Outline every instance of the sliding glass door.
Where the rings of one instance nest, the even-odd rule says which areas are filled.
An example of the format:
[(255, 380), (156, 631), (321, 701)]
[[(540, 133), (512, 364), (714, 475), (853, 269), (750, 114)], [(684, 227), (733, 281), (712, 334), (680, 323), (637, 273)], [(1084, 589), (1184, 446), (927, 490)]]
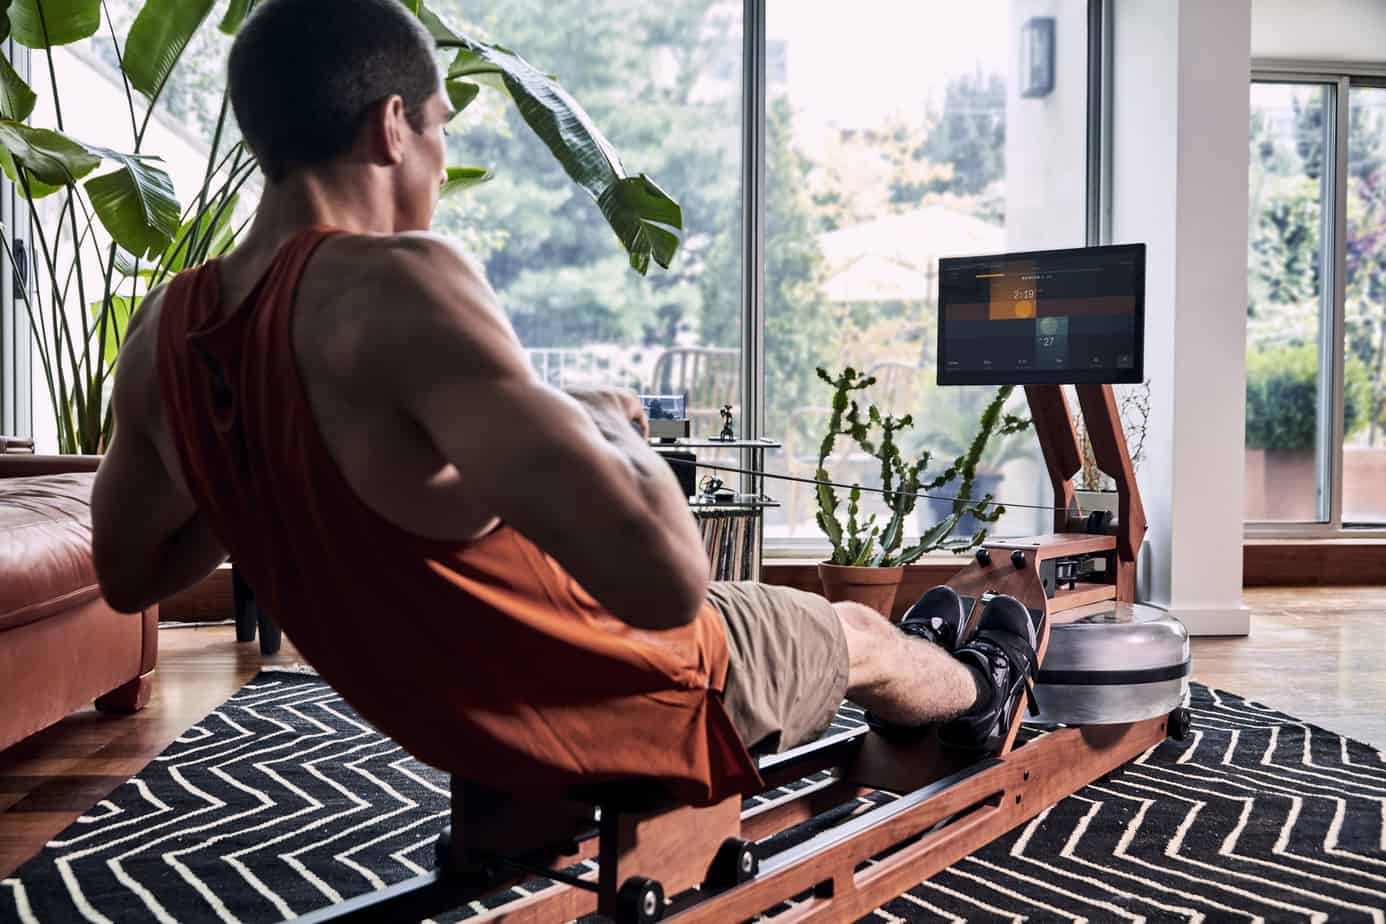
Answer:
[(1386, 269), (1386, 84), (1373, 75), (1315, 73), (1308, 67), (1277, 65), (1276, 70), (1258, 70), (1250, 88), (1249, 217), (1245, 515), (1255, 533), (1332, 534), (1345, 530), (1386, 529)]
[(1326, 384), (1325, 331), (1331, 329), (1331, 304), (1324, 281), (1330, 259), (1324, 217), (1331, 213), (1332, 165), (1324, 160), (1332, 145), (1331, 126), (1335, 88), (1328, 84), (1254, 83), (1251, 88), (1248, 329), (1247, 342), (1246, 516), (1253, 521), (1324, 522), (1330, 517), (1325, 488), (1328, 407), (1331, 390)]

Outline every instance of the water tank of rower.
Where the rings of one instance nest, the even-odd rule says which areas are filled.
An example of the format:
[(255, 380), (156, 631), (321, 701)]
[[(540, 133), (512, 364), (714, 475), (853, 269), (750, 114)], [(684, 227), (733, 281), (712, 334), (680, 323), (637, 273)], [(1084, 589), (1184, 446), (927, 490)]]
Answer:
[(1126, 723), (1157, 717), (1187, 704), (1191, 663), (1188, 634), (1184, 625), (1163, 610), (1139, 604), (1105, 602), (1054, 615), (1049, 644), (1035, 688), (1039, 711), (1034, 723), (1080, 725)]

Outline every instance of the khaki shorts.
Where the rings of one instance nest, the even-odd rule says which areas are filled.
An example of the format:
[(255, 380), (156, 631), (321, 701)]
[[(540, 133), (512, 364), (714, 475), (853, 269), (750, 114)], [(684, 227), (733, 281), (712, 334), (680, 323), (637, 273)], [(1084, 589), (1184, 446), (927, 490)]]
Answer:
[(731, 661), (722, 700), (746, 748), (756, 754), (774, 753), (814, 740), (827, 728), (842, 702), (848, 685), (849, 656), (845, 635), (835, 610), (824, 598), (797, 589), (746, 582), (714, 582), (709, 589), (709, 600), (725, 622)]

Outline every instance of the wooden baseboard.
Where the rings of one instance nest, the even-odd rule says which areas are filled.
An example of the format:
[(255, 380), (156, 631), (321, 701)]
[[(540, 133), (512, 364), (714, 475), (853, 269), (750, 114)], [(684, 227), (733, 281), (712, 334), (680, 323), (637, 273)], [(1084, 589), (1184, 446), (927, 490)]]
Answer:
[(1386, 585), (1386, 540), (1343, 539), (1339, 540), (1249, 540), (1244, 545), (1244, 587), (1274, 586), (1321, 586)]

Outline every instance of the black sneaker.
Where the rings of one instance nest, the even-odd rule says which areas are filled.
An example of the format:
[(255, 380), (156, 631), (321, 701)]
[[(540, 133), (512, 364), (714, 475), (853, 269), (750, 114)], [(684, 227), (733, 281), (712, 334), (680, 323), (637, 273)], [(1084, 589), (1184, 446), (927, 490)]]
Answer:
[(955, 748), (996, 753), (1005, 741), (1021, 698), (1029, 695), (1028, 683), (1038, 672), (1037, 642), (1035, 628), (1028, 609), (1016, 599), (1008, 596), (997, 596), (988, 603), (980, 618), (975, 634), (954, 655), (977, 672), (982, 693), (977, 705), (972, 710), (940, 728), (940, 741)]
[(965, 610), (962, 600), (954, 589), (943, 584), (929, 590), (905, 612), (898, 627), (904, 633), (924, 639), (942, 647), (945, 651), (952, 652), (956, 650), (969, 614)]

